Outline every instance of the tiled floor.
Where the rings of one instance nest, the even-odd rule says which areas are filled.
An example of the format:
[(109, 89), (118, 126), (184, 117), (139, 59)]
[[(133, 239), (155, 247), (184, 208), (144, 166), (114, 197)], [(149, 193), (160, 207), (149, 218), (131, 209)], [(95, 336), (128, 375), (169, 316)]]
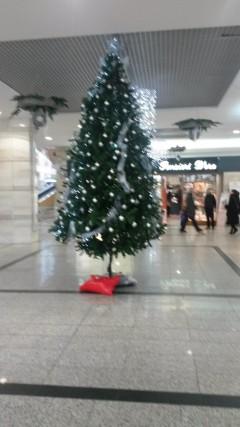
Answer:
[[(133, 258), (115, 261), (115, 270), (131, 274), (139, 282), (135, 288), (120, 289), (118, 294), (111, 297), (92, 295), (81, 295), (75, 292), (80, 282), (91, 273), (104, 273), (105, 265), (101, 261), (89, 260), (85, 255), (76, 255), (72, 245), (64, 246), (56, 244), (43, 227), (41, 243), (25, 243), (18, 241), (16, 245), (5, 242), (0, 246), (0, 383), (7, 381), (7, 385), (0, 385), (0, 425), (5, 427), (67, 427), (169, 426), (173, 427), (194, 426), (201, 427), (240, 426), (240, 266), (239, 236), (229, 236), (226, 229), (222, 228), (199, 236), (191, 227), (186, 235), (180, 235), (176, 227), (172, 226), (162, 240), (154, 243), (153, 247)], [(33, 396), (30, 391), (23, 395), (24, 384), (33, 384), (32, 391), (41, 388), (41, 397)], [(205, 403), (194, 404), (194, 395), (205, 396)], [(122, 389), (132, 391), (128, 400), (120, 397)], [(145, 392), (141, 403), (136, 396), (138, 392)], [(52, 388), (43, 387), (47, 385), (59, 386), (55, 395)], [(69, 398), (60, 395), (69, 386)], [(79, 398), (72, 398), (76, 390), (80, 390)], [(158, 392), (158, 403), (153, 403), (156, 394), (150, 392)], [(91, 398), (86, 394), (91, 390), (95, 394)], [(169, 405), (163, 400), (169, 395)], [(6, 387), (13, 384), (9, 392)]]

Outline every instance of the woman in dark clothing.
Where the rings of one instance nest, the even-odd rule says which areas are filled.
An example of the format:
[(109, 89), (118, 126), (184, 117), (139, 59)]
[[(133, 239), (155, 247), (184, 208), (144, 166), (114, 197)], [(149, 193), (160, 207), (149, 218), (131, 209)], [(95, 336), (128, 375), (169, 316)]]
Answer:
[(227, 206), (227, 216), (229, 224), (231, 227), (230, 234), (235, 234), (238, 230), (238, 228), (236, 227), (239, 223), (240, 204), (239, 199), (239, 193), (235, 190), (234, 189), (231, 193), (228, 205)]
[(186, 199), (186, 203), (182, 213), (181, 224), (181, 228), (180, 230), (181, 232), (185, 232), (185, 228), (188, 220), (189, 218), (191, 220), (195, 228), (195, 229), (199, 232), (203, 231), (199, 227), (195, 219), (195, 216), (196, 208), (192, 192), (188, 192)]

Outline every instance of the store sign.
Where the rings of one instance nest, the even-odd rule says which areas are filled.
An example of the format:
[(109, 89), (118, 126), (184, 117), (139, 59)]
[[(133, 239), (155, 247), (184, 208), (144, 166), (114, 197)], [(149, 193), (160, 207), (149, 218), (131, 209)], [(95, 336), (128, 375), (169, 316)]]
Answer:
[(160, 162), (160, 171), (163, 172), (213, 172), (217, 171), (218, 167), (218, 165), (217, 161), (210, 159), (211, 160), (201, 159), (185, 159), (179, 162), (175, 162), (168, 160), (164, 160)]

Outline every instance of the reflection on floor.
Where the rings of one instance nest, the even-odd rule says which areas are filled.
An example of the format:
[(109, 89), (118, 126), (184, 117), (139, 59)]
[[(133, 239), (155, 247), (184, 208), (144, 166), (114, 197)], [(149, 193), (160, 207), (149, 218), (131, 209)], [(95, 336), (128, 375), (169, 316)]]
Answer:
[[(176, 227), (170, 227), (168, 234), (134, 259), (115, 260), (115, 270), (129, 273), (138, 279), (138, 287), (127, 290), (128, 294), (120, 294), (110, 297), (76, 294), (79, 282), (92, 273), (104, 273), (107, 265), (75, 253), (72, 245), (64, 246), (56, 244), (43, 227), (41, 242), (24, 244), (19, 240), (15, 245), (5, 241), (0, 247), (1, 262), (0, 275), (0, 392), (4, 393), (9, 382), (17, 384), (0, 397), (1, 425), (14, 427), (77, 426), (85, 427), (106, 426), (129, 426), (133, 427), (164, 426), (178, 427), (185, 426), (240, 426), (240, 383), (239, 379), (240, 337), (240, 315), (239, 236), (229, 236), (227, 229), (222, 228), (198, 236), (190, 226), (186, 235), (180, 235)], [(41, 388), (47, 393), (45, 397), (32, 397), (40, 385), (56, 385), (65, 390), (70, 385), (69, 398), (61, 398), (49, 389)], [(116, 396), (115, 390), (133, 390), (129, 402), (121, 401), (120, 396), (114, 401), (108, 397), (108, 389), (113, 389), (112, 396)], [(20, 396), (21, 384), (34, 384), (27, 396)], [(71, 398), (71, 390), (79, 390), (86, 395), (75, 399)], [(151, 391), (159, 392), (159, 403), (155, 403)], [(145, 391), (142, 403), (138, 402), (138, 391)], [(100, 388), (93, 397), (90, 396), (93, 388)], [(74, 291), (68, 294), (57, 292), (65, 290)], [(194, 404), (196, 393), (199, 404)]]

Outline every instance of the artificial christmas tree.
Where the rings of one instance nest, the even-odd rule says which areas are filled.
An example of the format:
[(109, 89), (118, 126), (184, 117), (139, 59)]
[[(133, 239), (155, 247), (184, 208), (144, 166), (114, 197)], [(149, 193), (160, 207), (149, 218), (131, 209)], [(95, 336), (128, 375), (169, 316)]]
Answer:
[(141, 116), (135, 92), (129, 84), (123, 63), (114, 44), (106, 56), (95, 84), (89, 91), (81, 106), (81, 129), (75, 137), (68, 155), (69, 172), (66, 184), (67, 190), (58, 212), (58, 216), (51, 230), (58, 241), (66, 242), (70, 235), (74, 237), (77, 249), (85, 251), (90, 257), (102, 257), (109, 255), (108, 275), (112, 276), (112, 259), (119, 254), (126, 255), (133, 255), (149, 245), (151, 240), (159, 237), (163, 233), (164, 228), (161, 222), (160, 203), (155, 194), (153, 171), (153, 162), (149, 155), (150, 145), (150, 139), (148, 133), (141, 128)]

